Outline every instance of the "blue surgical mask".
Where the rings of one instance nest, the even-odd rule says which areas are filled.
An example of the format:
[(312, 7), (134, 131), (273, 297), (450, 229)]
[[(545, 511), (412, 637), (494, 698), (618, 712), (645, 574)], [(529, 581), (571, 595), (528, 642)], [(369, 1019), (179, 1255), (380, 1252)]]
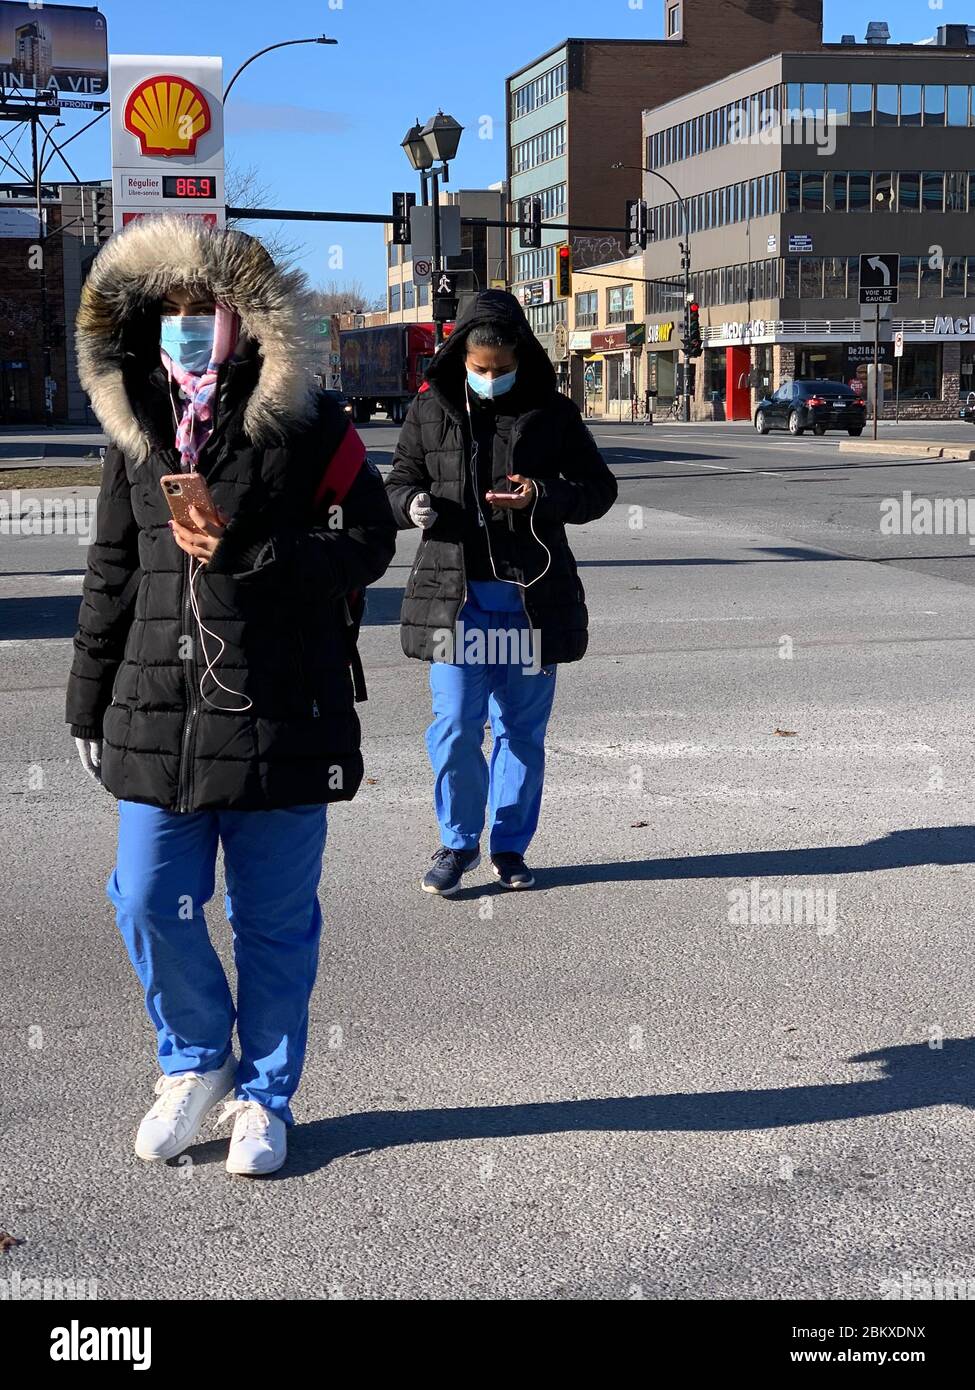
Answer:
[(493, 399), (507, 393), (513, 388), (517, 375), (517, 367), (514, 370), (502, 376), (492, 379), (475, 373), (468, 368), (467, 377), (469, 387), (475, 394), (484, 399)]
[(213, 349), (215, 318), (211, 315), (164, 315), (161, 319), (161, 347), (171, 359), (186, 371), (196, 374), (202, 374), (207, 370)]

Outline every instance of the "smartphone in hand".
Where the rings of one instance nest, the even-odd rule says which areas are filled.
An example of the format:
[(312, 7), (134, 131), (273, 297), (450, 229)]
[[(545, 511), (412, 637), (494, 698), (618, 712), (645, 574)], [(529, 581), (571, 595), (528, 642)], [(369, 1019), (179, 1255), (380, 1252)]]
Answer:
[(195, 472), (164, 475), (159, 481), (173, 517), (181, 527), (191, 530), (198, 529), (190, 514), (191, 506), (215, 516), (219, 513), (214, 503), (207, 484), (203, 476)]

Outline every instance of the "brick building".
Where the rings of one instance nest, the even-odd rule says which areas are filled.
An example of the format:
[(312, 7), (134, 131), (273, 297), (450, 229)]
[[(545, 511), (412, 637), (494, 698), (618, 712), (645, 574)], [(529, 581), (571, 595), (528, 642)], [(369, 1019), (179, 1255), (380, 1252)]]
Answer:
[[(568, 39), (507, 78), (507, 174), (512, 218), (526, 197), (542, 198), (543, 244), (540, 250), (521, 251), (518, 233), (512, 236), (509, 260), (512, 288), (519, 295), (527, 283), (537, 284), (543, 302), (527, 310), (534, 329), (557, 363), (565, 389), (569, 387), (570, 358), (565, 355), (563, 330), (556, 341), (556, 326), (567, 322), (566, 302), (553, 294), (556, 248), (567, 234), (544, 227), (544, 221), (592, 226), (622, 226), (626, 201), (640, 196), (643, 155), (641, 113), (781, 51), (808, 51), (822, 44), (822, 0), (663, 0), (665, 38), (624, 40)], [(599, 233), (579, 233), (572, 236), (574, 268), (581, 271), (621, 257), (624, 249), (619, 238)], [(570, 382), (574, 396), (582, 400), (582, 363)]]
[(0, 425), (55, 425), (94, 423), (79, 384), (72, 343), (81, 286), (98, 248), (111, 233), (111, 189), (102, 183), (47, 185), (42, 189), (43, 238), (39, 233), (35, 202), (28, 188), (9, 187), (0, 192)]

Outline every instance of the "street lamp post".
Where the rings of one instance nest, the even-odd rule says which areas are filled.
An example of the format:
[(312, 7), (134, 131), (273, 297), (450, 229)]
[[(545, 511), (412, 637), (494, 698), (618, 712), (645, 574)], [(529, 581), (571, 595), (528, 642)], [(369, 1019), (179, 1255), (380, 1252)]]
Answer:
[(683, 363), (682, 422), (689, 422), (690, 415), (689, 379), (690, 375), (690, 356), (686, 344), (690, 332), (689, 311), (688, 306), (692, 302), (691, 281), (691, 263), (688, 202), (669, 178), (658, 171), (647, 166), (628, 166), (621, 163), (617, 163), (611, 166), (614, 170), (637, 169), (642, 173), (657, 177), (669, 187), (677, 199), (680, 207), (685, 240), (680, 243), (682, 262), (684, 293), (683, 313), (684, 317), (684, 347), (682, 353)]
[(312, 43), (317, 44), (336, 45), (338, 40), (322, 35), (322, 36), (283, 41), (267, 46), (249, 57), (236, 71), (227, 85), (223, 94), (223, 101), (225, 104), (234, 84), (245, 68), (258, 58), (271, 51), (288, 46)]
[[(420, 175), (422, 206), (432, 205), (433, 239), (433, 270), (434, 278), (442, 269), (442, 239), (440, 197), (441, 177), (445, 184), (449, 182), (449, 163), (455, 158), (464, 128), (441, 110), (422, 127), (418, 119), (408, 132), (401, 145), (412, 167)], [(442, 323), (435, 319), (435, 340), (438, 347), (443, 343)]]

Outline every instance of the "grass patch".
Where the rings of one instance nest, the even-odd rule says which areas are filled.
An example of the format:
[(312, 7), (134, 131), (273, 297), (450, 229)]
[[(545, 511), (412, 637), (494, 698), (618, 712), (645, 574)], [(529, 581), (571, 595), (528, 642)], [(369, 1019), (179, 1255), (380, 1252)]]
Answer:
[(54, 487), (80, 487), (99, 486), (102, 479), (102, 468), (100, 464), (93, 465), (38, 467), (26, 469), (0, 469), (0, 490), (17, 489), (35, 492)]

